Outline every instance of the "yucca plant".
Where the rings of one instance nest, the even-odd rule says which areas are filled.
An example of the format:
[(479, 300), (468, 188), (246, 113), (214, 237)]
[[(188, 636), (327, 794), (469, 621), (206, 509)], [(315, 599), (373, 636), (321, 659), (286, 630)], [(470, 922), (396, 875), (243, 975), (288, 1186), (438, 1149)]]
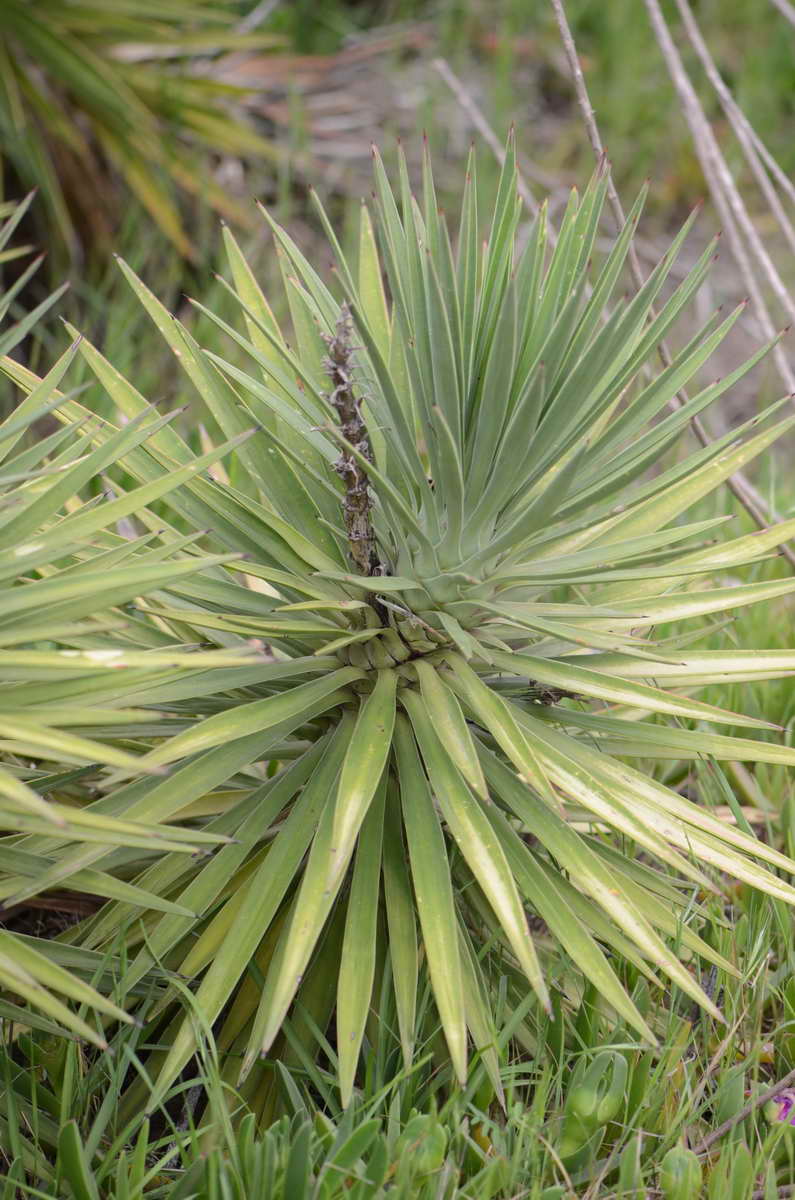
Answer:
[(241, 117), (238, 89), (216, 82), (207, 68), (219, 51), (274, 47), (279, 40), (262, 33), (240, 33), (235, 27), (240, 13), (234, 4), (194, 0), (140, 1), (132, 5), (122, 0), (83, 0), (65, 5), (49, 0), (5, 0), (0, 9), (0, 131), (6, 163), (21, 186), (41, 188), (50, 253), (89, 248), (104, 239), (108, 247), (130, 193), (181, 254), (192, 256), (196, 248), (183, 212), (185, 199), (206, 201), (228, 219), (247, 220), (248, 206), (236, 200), (213, 176), (211, 165), (219, 155), (275, 158), (276, 148)]
[[(467, 1077), (469, 1045), (478, 1049), (499, 1094), (494, 1022), (496, 983), (480, 949), (496, 952), (511, 1001), (532, 989), (540, 1011), (550, 1004), (548, 981), (561, 948), (617, 1020), (652, 1042), (655, 1036), (622, 984), (616, 958), (655, 984), (670, 980), (717, 1018), (719, 1011), (697, 982), (698, 957), (733, 971), (684, 915), (695, 893), (730, 875), (791, 904), (795, 889), (769, 869), (795, 870), (781, 853), (630, 765), (655, 756), (795, 763), (795, 752), (779, 743), (712, 732), (712, 725), (770, 727), (690, 696), (705, 683), (781, 676), (795, 670), (795, 651), (691, 650), (708, 625), (655, 641), (655, 627), (786, 595), (792, 581), (718, 586), (709, 576), (759, 560), (795, 532), (795, 521), (730, 541), (707, 539), (719, 521), (679, 521), (690, 508), (794, 425), (792, 415), (770, 424), (777, 403), (701, 451), (674, 454), (689, 420), (745, 376), (769, 347), (671, 413), (667, 403), (700, 369), (742, 313), (711, 317), (660, 371), (654, 348), (685, 311), (709, 270), (713, 245), (652, 315), (692, 217), (636, 296), (613, 298), (644, 197), (597, 270), (590, 266), (607, 183), (604, 167), (569, 205), (554, 243), (543, 212), (519, 252), (515, 154), (511, 143), (483, 243), (473, 159), (468, 166), (459, 229), (450, 241), (426, 159), (421, 198), (415, 201), (404, 164), (396, 195), (375, 155), (375, 227), (363, 207), (357, 267), (348, 262), (321, 211), (336, 264), (334, 287), (324, 282), (285, 231), (272, 222), (294, 332), (287, 341), (229, 229), (224, 233), (242, 326), (217, 325), (251, 359), (250, 373), (198, 345), (123, 263), (122, 270), (192, 381), (222, 437), (239, 442), (227, 468), (198, 457), (173, 425), (163, 424), (137, 445), (118, 444), (147, 409), (145, 399), (85, 340), (78, 349), (120, 411), (119, 429), (88, 432), (137, 486), (106, 504), (153, 538), (148, 554), (177, 563), (128, 617), (124, 634), (95, 632), (91, 647), (116, 652), (128, 670), (76, 679), (71, 698), (98, 710), (92, 735), (138, 759), (104, 775), (84, 814), (133, 821), (158, 837), (162, 821), (235, 839), (205, 860), (149, 848), (66, 844), (34, 832), (9, 853), (46, 854), (44, 869), (4, 893), (19, 903), (55, 885), (79, 889), (85, 870), (139, 888), (137, 898), (118, 896), (67, 939), (96, 953), (125, 937), (129, 959), (120, 987), (132, 989), (157, 965), (177, 973), (153, 1024), (155, 1100), (163, 1099), (196, 1050), (197, 1027), (214, 1029), (228, 1080), (262, 1113), (271, 1067), (260, 1059), (322, 1039), (347, 1104), (387, 959), (405, 1060), (411, 1063), (419, 961), (424, 954), (450, 1061), (459, 1081)], [(251, 641), (268, 660), (185, 674), (137, 670), (140, 662), (204, 642), (230, 653)], [(101, 521), (102, 505), (63, 517), (51, 540), (86, 539)], [(192, 538), (247, 559), (198, 565)], [(47, 685), (20, 681), (19, 703), (48, 703)], [(4, 368), (27, 392), (42, 386), (30, 372), (6, 359)], [(64, 396), (57, 411), (68, 422), (87, 417), (78, 400)], [(194, 988), (189, 1018), (167, 998)], [(148, 724), (125, 724), (118, 712), (131, 709), (152, 714)], [(146, 896), (182, 909), (162, 913)]]

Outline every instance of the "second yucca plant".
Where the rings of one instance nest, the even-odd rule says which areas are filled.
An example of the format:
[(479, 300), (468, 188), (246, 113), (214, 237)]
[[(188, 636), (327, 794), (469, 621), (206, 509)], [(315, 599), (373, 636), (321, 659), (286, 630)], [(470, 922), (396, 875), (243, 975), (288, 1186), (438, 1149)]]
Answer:
[[(724, 872), (791, 903), (795, 889), (767, 868), (795, 869), (780, 853), (627, 763), (655, 756), (794, 763), (795, 753), (777, 743), (712, 733), (711, 725), (763, 727), (766, 723), (704, 703), (689, 693), (714, 680), (755, 680), (795, 671), (795, 652), (693, 651), (693, 636), (654, 642), (653, 627), (780, 596), (795, 587), (790, 581), (716, 587), (709, 574), (756, 561), (795, 532), (795, 522), (729, 541), (704, 540), (716, 521), (679, 522), (681, 515), (795, 424), (793, 416), (751, 432), (775, 407), (695, 454), (669, 455), (691, 419), (753, 367), (768, 348), (673, 412), (667, 406), (726, 336), (740, 313), (711, 318), (661, 371), (655, 349), (701, 286), (713, 246), (653, 313), (689, 223), (636, 296), (613, 300), (643, 198), (596, 272), (590, 268), (607, 182), (600, 170), (581, 198), (573, 193), (556, 240), (541, 213), (520, 253), (514, 153), (510, 145), (484, 243), (470, 162), (458, 230), (451, 243), (426, 160), (421, 199), (413, 198), (404, 165), (395, 192), (375, 156), (375, 223), (363, 207), (358, 262), (350, 266), (321, 212), (337, 265), (331, 291), (282, 228), (273, 225), (294, 332), (288, 343), (231, 233), (224, 232), (244, 331), (213, 318), (251, 363), (250, 372), (203, 348), (121, 264), (236, 455), (203, 479), (203, 461), (167, 499), (174, 524), (147, 509), (148, 486), (165, 471), (191, 468), (193, 451), (167, 426), (118, 464), (142, 489), (138, 521), (178, 559), (197, 553), (188, 533), (203, 529), (201, 545), (245, 554), (149, 594), (124, 635), (126, 648), (256, 643), (271, 659), (176, 678), (119, 672), (93, 703), (164, 713), (162, 728), (122, 741), (148, 773), (106, 772), (94, 809), (152, 824), (181, 819), (234, 839), (207, 860), (88, 847), (67, 852), (17, 900), (96, 863), (193, 912), (161, 914), (114, 901), (71, 937), (94, 950), (113, 944), (123, 928), (131, 957), (123, 984), (137, 984), (155, 962), (195, 984), (194, 1019), (161, 1002), (156, 1095), (163, 1098), (196, 1049), (195, 1018), (214, 1028), (233, 1083), (242, 1079), (255, 1106), (260, 1056), (271, 1053), (290, 1013), (316, 1031), (332, 1030), (343, 1103), (351, 1096), (368, 1019), (388, 954), (403, 1052), (410, 1062), (422, 954), (455, 1074), (466, 1079), (469, 1046), (475, 1046), (499, 1091), (491, 985), (480, 947), (498, 948), (513, 999), (523, 978), (547, 1008), (551, 935), (616, 1016), (647, 1040), (655, 1037), (616, 974), (616, 956), (656, 983), (662, 974), (717, 1016), (687, 960), (699, 955), (733, 970), (682, 918), (685, 900)], [(90, 345), (79, 348), (127, 420), (142, 411), (145, 401)], [(5, 369), (29, 390), (35, 379), (8, 361)], [(75, 420), (82, 407), (67, 397), (59, 411)], [(542, 920), (542, 939), (531, 934), (528, 912)]]

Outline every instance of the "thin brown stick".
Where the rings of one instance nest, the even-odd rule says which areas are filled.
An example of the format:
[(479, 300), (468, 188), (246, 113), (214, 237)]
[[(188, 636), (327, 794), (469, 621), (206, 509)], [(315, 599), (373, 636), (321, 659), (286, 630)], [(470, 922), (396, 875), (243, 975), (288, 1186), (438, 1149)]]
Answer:
[[(552, 0), (552, 6), (554, 10), (566, 57), (572, 76), (576, 96), (588, 137), (597, 163), (607, 159), (606, 150), (600, 134), (593, 107), (591, 103), (574, 40), (562, 0)], [(610, 172), (608, 172), (607, 183), (607, 196), (618, 230), (626, 224), (626, 217)], [(635, 286), (640, 288), (645, 281), (640, 263), (633, 243), (629, 242), (628, 259)], [(670, 365), (670, 356), (666, 365)]]
[[(780, 1198), (789, 1197), (795, 1195), (795, 1185), (789, 1184), (776, 1186), (776, 1197)], [(766, 1200), (768, 1193), (765, 1188), (756, 1190), (751, 1193), (751, 1200)]]
[[(724, 224), (728, 239), (756, 315), (765, 337), (772, 339), (777, 331), (770, 315), (740, 231), (745, 237), (771, 288), (791, 319), (795, 319), (795, 305), (769, 256), (749, 215), (683, 63), (657, 0), (644, 0), (652, 27), (691, 132), (695, 149), (714, 202)], [(777, 345), (773, 348), (772, 357), (788, 392), (795, 392), (795, 376), (781, 347)]]
[(724, 112), (741, 147), (753, 175), (757, 182), (791, 249), (795, 254), (795, 229), (768, 174), (758, 148), (758, 142), (753, 129), (723, 80), (696, 21), (688, 0), (676, 0), (685, 31), (702, 64), (704, 70), (718, 97)]
[(721, 1042), (709, 1062), (690, 1099), (691, 1110), (695, 1110), (701, 1096), (706, 1089), (709, 1080), (718, 1068), (725, 1052), (731, 1045), (742, 1023), (747, 1015), (748, 1008), (744, 1008)]
[(771, 0), (771, 2), (794, 27), (795, 25), (795, 7), (787, 0)]
[(705, 1153), (711, 1146), (728, 1132), (754, 1112), (773, 1099), (795, 1082), (795, 1070), (792, 1070), (777, 1083), (755, 1098), (705, 1137), (699, 1145), (693, 1151), (698, 1155)]
[[(560, 32), (565, 54), (572, 74), (576, 94), (588, 135), (597, 161), (604, 156), (605, 151), (588, 93), (575, 45), (562, 0), (551, 0)], [(731, 491), (760, 528), (766, 528), (779, 517), (770, 510), (759, 493), (740, 471), (726, 481)], [(611, 177), (608, 186), (608, 199), (617, 224), (620, 229), (627, 220)], [(630, 244), (629, 259), (630, 270), (636, 287), (641, 288), (645, 280), (634, 248)], [(692, 417), (690, 423), (699, 442), (706, 448), (712, 441), (699, 417)], [(666, 341), (662, 341), (658, 348), (661, 360), (666, 367), (671, 365), (672, 357)], [(670, 408), (677, 409), (688, 401), (687, 392), (681, 390), (670, 403)], [(785, 544), (780, 550), (795, 569), (795, 551)]]
[(282, 0), (260, 0), (249, 12), (246, 16), (241, 19), (235, 28), (235, 32), (239, 34), (246, 34), (254, 32), (267, 20), (272, 16)]
[[(468, 115), (473, 125), (490, 149), (501, 166), (505, 160), (505, 149), (490, 124), (473, 98), (455, 74), (444, 58), (435, 58), (432, 62), (434, 69), (438, 72), (455, 96), (461, 107)], [(539, 211), (539, 205), (525, 181), (519, 176), (517, 186), (519, 195), (531, 215), (535, 217)]]

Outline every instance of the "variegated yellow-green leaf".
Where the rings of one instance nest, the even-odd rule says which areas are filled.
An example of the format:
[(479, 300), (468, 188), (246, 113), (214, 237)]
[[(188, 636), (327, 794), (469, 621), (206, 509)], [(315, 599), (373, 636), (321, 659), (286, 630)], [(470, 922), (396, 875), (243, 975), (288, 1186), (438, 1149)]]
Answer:
[[(158, 1051), (141, 1050), (162, 1102), (197, 1051), (197, 1030), (215, 1030), (224, 1076), (263, 1117), (277, 1101), (271, 1058), (314, 1065), (317, 1039), (349, 1106), (376, 1030), (388, 1030), (409, 1071), (422, 1045), (463, 1085), (475, 1060), (501, 1099), (500, 1061), (511, 1036), (529, 1053), (559, 970), (599, 991), (606, 1016), (651, 1041), (655, 1032), (622, 986), (621, 959), (651, 987), (675, 987), (719, 1018), (716, 1004), (699, 985), (698, 958), (736, 972), (701, 929), (691, 889), (717, 892), (727, 876), (792, 905), (794, 864), (769, 840), (757, 840), (730, 792), (737, 823), (667, 785), (647, 764), (659, 756), (675, 779), (700, 759), (792, 765), (779, 729), (721, 695), (720, 684), (794, 675), (795, 651), (710, 642), (736, 608), (791, 603), (792, 583), (762, 573), (795, 522), (727, 537), (722, 520), (693, 507), (793, 427), (780, 399), (702, 449), (679, 444), (690, 420), (752, 373), (776, 339), (707, 387), (700, 374), (742, 318), (743, 306), (678, 338), (709, 268), (713, 246), (670, 282), (691, 218), (634, 294), (618, 294), (644, 195), (601, 260), (600, 218), (609, 184), (604, 163), (581, 194), (572, 191), (553, 238), (545, 207), (528, 237), (521, 232), (513, 138), (490, 212), (480, 220), (472, 156), (457, 230), (447, 230), (426, 155), (418, 195), (402, 158), (395, 188), (376, 152), (373, 204), (362, 212), (355, 266), (319, 204), (336, 271), (332, 282), (269, 213), (285, 296), (267, 296), (235, 236), (225, 231), (232, 316), (196, 299), (197, 325), (177, 321), (126, 264), (121, 269), (194, 391), (190, 414), (155, 415), (146, 396), (70, 326), (71, 344), (41, 376), (11, 354), (46, 308), (0, 335), (0, 366), (22, 396), (0, 431), (0, 824), (0, 899), (21, 902), (56, 888), (104, 897), (104, 909), (68, 933), (69, 951), (123, 956), (130, 1004), (157, 977)], [(104, 996), (63, 961), (4, 933), (0, 965), (0, 1004), (29, 1004), (40, 1024), (103, 1040), (68, 1003), (99, 1011), (107, 1032), (121, 1013)], [(108, 402), (100, 417), (71, 386), (70, 365), (79, 359)], [(45, 413), (56, 425), (35, 447), (23, 435)], [(140, 177), (136, 186), (166, 221), (160, 193)], [(659, 367), (655, 348), (672, 333), (671, 365)], [(527, 1017), (497, 1028), (505, 1000)]]

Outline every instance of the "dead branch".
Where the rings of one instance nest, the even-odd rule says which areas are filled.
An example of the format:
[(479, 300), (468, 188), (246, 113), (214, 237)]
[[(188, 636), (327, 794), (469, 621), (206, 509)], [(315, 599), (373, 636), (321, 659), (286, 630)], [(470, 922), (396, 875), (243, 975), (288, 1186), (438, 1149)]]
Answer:
[[(578, 101), (593, 150), (598, 161), (604, 157), (605, 151), (588, 93), (575, 45), (562, 0), (551, 0), (571, 72)], [(772, 513), (759, 493), (742, 473), (738, 472), (726, 481), (731, 491), (760, 528), (766, 528), (778, 518), (778, 514)], [(608, 186), (608, 197), (618, 228), (623, 227), (626, 219), (620, 199), (610, 178)], [(645, 281), (634, 247), (630, 247), (629, 265), (636, 287), (640, 288)], [(711, 439), (702, 421), (696, 416), (689, 422), (702, 447), (711, 444)], [(670, 366), (672, 359), (668, 345), (664, 341), (657, 347), (664, 366)], [(682, 389), (671, 402), (671, 407), (676, 410), (689, 401), (687, 393)], [(790, 564), (795, 568), (795, 551), (785, 545), (781, 549)], [(646, 0), (647, 7), (656, 6), (656, 0)], [(782, 353), (784, 369), (789, 369)], [(780, 348), (775, 346), (774, 354)], [(795, 390), (790, 384), (788, 390)]]

